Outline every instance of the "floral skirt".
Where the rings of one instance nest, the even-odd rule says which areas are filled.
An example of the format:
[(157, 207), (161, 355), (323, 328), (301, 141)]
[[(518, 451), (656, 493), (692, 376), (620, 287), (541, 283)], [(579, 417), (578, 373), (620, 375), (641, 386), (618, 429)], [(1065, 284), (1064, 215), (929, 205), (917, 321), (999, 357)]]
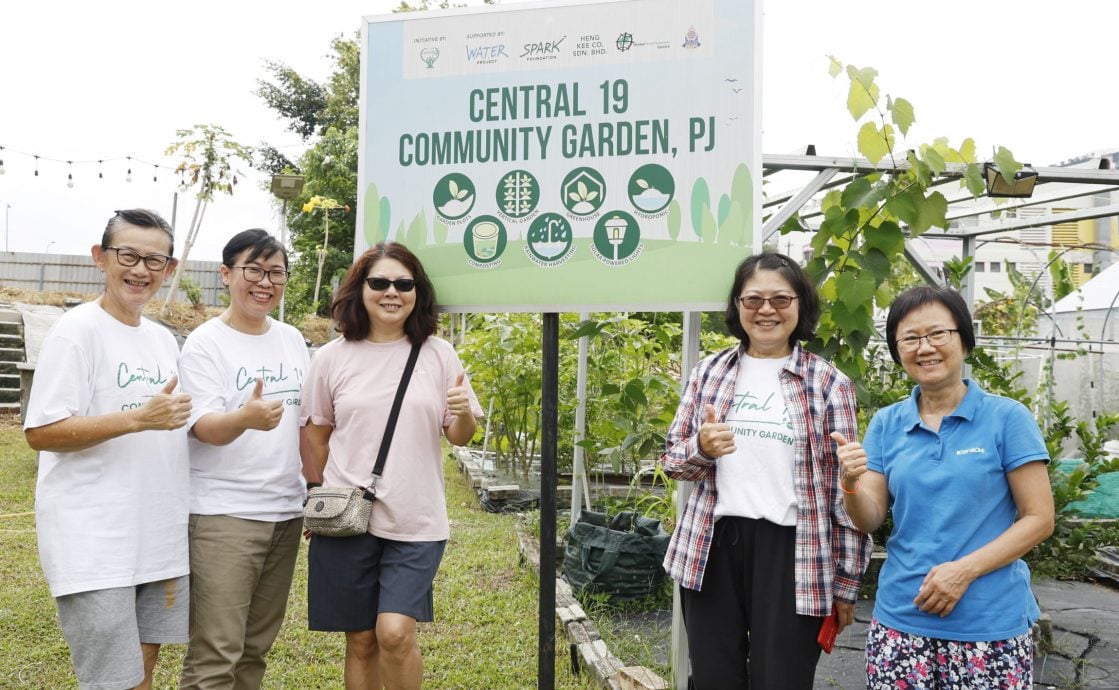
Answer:
[(974, 690), (982, 688), (1005, 690), (1029, 690), (1032, 686), (1032, 649), (1030, 633), (1004, 640), (970, 642), (945, 640), (908, 634), (883, 625), (873, 618), (867, 632), (867, 687), (871, 690)]

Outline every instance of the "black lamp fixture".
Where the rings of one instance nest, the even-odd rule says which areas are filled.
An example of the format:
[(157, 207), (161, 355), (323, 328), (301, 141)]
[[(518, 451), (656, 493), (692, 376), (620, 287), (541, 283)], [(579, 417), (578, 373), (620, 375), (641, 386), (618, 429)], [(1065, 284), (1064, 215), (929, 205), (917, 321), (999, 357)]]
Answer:
[(988, 197), (1009, 198), (1028, 198), (1032, 196), (1038, 177), (1037, 172), (1028, 166), (1023, 166), (1014, 174), (1012, 183), (1008, 183), (993, 162), (984, 162), (984, 175)]

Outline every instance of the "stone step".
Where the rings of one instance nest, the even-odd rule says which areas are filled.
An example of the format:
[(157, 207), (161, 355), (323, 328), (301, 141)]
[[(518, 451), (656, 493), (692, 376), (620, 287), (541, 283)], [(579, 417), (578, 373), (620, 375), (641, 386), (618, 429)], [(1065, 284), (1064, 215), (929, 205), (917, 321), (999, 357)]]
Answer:
[[(19, 333), (8, 333), (0, 332), (0, 347), (23, 348), (24, 343), (22, 335)], [(2, 327), (4, 323), (0, 322), (0, 327)]]
[(19, 402), (12, 403), (8, 402), (0, 402), (0, 416), (7, 415), (20, 415), (21, 406)]
[(13, 348), (0, 346), (0, 361), (13, 362), (20, 362), (24, 361), (25, 354), (23, 348)]
[(14, 389), (18, 390), (20, 386), (20, 375), (15, 372), (11, 373), (0, 373), (0, 389)]
[(14, 403), (18, 407), (21, 399), (20, 392), (20, 388), (14, 389), (0, 389), (0, 403)]
[(18, 362), (12, 361), (0, 361), (0, 375), (13, 374), (17, 376), (19, 375)]
[(22, 336), (22, 321), (0, 321), (0, 334), (9, 335), (15, 335)]

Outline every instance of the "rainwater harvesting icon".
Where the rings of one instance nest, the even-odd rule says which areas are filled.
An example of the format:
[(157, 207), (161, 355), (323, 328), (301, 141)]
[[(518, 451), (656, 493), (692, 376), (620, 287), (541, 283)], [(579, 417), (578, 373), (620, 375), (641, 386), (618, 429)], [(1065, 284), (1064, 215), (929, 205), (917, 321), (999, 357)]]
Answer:
[(541, 261), (550, 263), (559, 261), (567, 255), (572, 246), (572, 232), (570, 223), (561, 215), (554, 213), (544, 213), (531, 224), (527, 237), (527, 248), (532, 255)]

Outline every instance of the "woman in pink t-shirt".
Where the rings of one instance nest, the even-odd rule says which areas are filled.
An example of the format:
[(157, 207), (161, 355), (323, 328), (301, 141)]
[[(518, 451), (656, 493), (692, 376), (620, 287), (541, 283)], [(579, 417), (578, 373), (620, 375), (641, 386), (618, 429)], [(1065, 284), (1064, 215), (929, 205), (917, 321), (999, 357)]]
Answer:
[(408, 385), (377, 490), (367, 534), (338, 538), (313, 535), (310, 542), (308, 597), (310, 630), (346, 632), (345, 688), (420, 688), (422, 679), (422, 661), (416, 638), (416, 622), (433, 620), (433, 582), (449, 532), (443, 484), (441, 433), (454, 445), (465, 444), (473, 435), (482, 412), (452, 345), (434, 336), (437, 324), (435, 291), (418, 259), (403, 244), (387, 242), (366, 251), (350, 269), (334, 298), (331, 312), (343, 335), (315, 353), (303, 391), (301, 447), (309, 473), (308, 486), (367, 486), (385, 429), (385, 424), (413, 344), (421, 345), (416, 366)]

